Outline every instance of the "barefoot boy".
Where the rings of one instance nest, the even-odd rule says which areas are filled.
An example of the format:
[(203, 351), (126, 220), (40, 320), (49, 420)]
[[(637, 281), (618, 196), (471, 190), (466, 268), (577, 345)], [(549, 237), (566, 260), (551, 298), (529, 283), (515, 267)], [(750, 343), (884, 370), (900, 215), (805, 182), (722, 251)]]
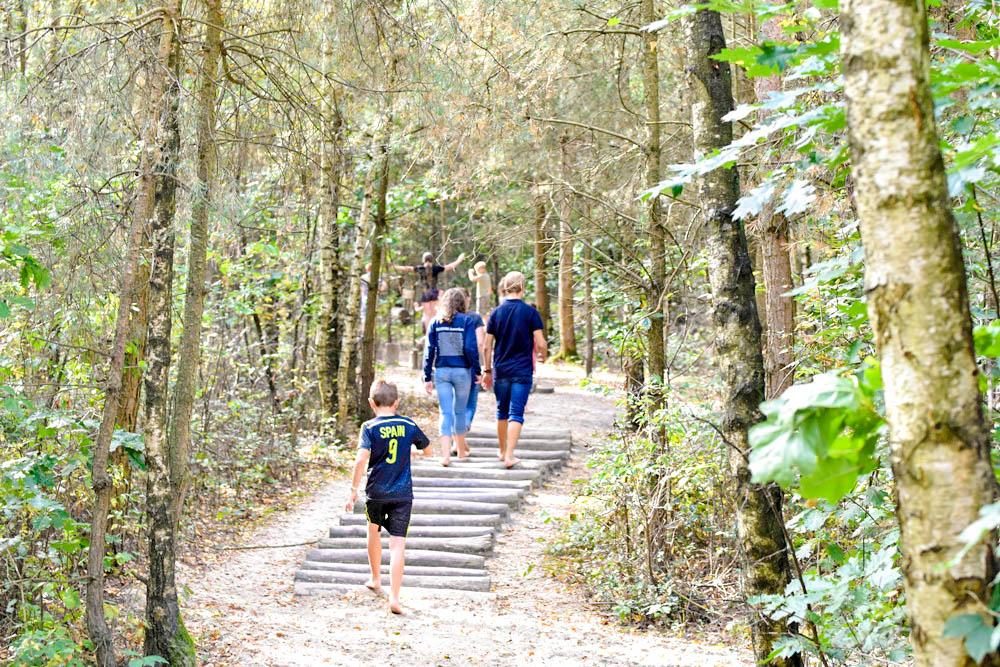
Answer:
[(405, 537), (409, 526), (413, 497), (410, 458), (411, 445), (424, 450), (430, 443), (429, 439), (411, 419), (397, 414), (399, 399), (397, 387), (380, 379), (372, 385), (368, 401), (376, 416), (361, 426), (350, 497), (344, 509), (352, 511), (357, 500), (359, 487), (364, 470), (369, 470), (365, 493), (368, 524), (368, 555), (371, 577), (366, 586), (377, 593), (381, 592), (382, 549), (380, 532), (383, 527), (389, 532), (390, 559), (390, 610), (397, 615), (402, 613), (399, 598), (404, 566)]

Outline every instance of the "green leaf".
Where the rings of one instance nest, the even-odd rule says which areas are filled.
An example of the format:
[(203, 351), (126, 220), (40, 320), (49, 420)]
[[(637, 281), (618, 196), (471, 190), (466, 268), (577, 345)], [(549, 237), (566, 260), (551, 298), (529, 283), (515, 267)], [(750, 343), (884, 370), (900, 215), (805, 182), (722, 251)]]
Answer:
[(993, 642), (994, 629), (992, 625), (987, 625), (983, 617), (977, 614), (961, 614), (950, 617), (944, 627), (943, 636), (947, 638), (964, 638), (964, 644), (967, 652), (977, 663), (996, 648)]
[(608, 27), (613, 27), (617, 26), (621, 23), (621, 19), (618, 17), (612, 17), (608, 19), (607, 24)]

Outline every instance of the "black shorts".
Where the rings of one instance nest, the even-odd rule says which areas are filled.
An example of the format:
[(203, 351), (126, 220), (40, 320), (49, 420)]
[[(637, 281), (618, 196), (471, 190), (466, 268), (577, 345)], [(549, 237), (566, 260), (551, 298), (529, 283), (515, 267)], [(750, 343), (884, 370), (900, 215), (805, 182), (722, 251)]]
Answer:
[(408, 531), (412, 509), (413, 500), (384, 500), (368, 499), (366, 505), (366, 515), (369, 522), (380, 527), (384, 527), (391, 536), (405, 537)]
[(424, 291), (421, 296), (419, 300), (420, 304), (437, 301), (439, 298), (439, 289), (433, 288)]

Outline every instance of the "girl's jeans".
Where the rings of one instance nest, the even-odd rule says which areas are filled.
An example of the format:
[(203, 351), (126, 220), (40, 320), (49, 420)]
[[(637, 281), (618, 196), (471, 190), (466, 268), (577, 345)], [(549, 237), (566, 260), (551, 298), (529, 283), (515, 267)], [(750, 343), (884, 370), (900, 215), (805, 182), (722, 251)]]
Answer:
[(441, 416), (440, 423), (440, 431), (442, 436), (464, 435), (468, 429), (466, 423), (466, 414), (471, 386), (471, 373), (469, 368), (459, 367), (437, 367), (434, 373), (434, 384), (437, 391)]

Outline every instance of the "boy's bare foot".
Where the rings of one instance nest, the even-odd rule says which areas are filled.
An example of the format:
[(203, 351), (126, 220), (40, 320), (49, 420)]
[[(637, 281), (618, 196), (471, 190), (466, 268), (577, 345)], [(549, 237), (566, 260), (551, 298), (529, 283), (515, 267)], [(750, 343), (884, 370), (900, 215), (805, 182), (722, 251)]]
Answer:
[(390, 600), (389, 604), (389, 608), (392, 614), (403, 615), (403, 608), (398, 600)]
[(382, 591), (380, 582), (377, 582), (371, 579), (365, 582), (365, 587), (377, 594), (381, 595)]
[(450, 464), (450, 457), (446, 457), (448, 458), (443, 458), (441, 461), (441, 465), (444, 467), (448, 467)]

